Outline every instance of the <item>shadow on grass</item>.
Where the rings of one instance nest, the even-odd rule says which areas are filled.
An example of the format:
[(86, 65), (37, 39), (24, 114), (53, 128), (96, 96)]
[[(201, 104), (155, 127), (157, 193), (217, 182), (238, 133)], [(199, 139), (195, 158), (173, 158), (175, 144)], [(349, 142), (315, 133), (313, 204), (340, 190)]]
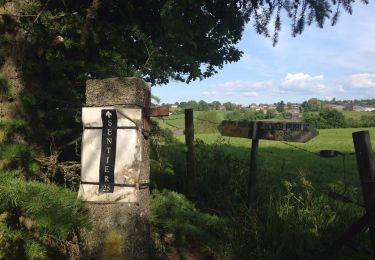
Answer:
[[(211, 145), (198, 140), (195, 145), (196, 163), (196, 177), (193, 196), (188, 197), (201, 212), (213, 214), (225, 219), (225, 235), (217, 238), (217, 243), (222, 249), (218, 253), (221, 257), (239, 259), (318, 259), (320, 253), (330, 245), (351, 224), (364, 213), (363, 209), (351, 204), (335, 201), (327, 196), (329, 191), (343, 193), (355, 200), (361, 201), (361, 191), (354, 157), (347, 157), (344, 165), (341, 157), (328, 159), (288, 147), (284, 148), (274, 147), (260, 147), (258, 158), (258, 173), (256, 181), (256, 201), (251, 210), (246, 205), (250, 152), (249, 148), (233, 146), (221, 139)], [(170, 189), (184, 194), (186, 181), (185, 160), (185, 146), (179, 143), (160, 145), (157, 156), (153, 155), (151, 177), (154, 189)], [(356, 252), (346, 247), (339, 251), (333, 259), (371, 259), (369, 254), (362, 248), (368, 248), (368, 233), (362, 233), (352, 243), (361, 252)]]

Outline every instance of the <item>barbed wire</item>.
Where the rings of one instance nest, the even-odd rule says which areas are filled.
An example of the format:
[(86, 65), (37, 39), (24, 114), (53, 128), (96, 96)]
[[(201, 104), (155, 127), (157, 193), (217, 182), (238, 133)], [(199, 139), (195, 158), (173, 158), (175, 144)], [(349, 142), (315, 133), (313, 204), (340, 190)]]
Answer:
[(164, 121), (172, 121), (185, 118), (184, 114), (183, 116), (179, 117), (173, 117), (175, 118), (167, 117), (161, 117), (160, 119)]
[(209, 120), (198, 118), (196, 118), (196, 120), (210, 123), (216, 125), (218, 125), (222, 122), (214, 122)]
[(163, 118), (160, 119), (167, 125), (172, 127), (176, 129), (183, 129), (183, 126), (182, 128), (173, 124), (172, 124), (166, 121), (170, 121), (171, 120), (167, 120)]
[(293, 145), (287, 142), (283, 141), (279, 141), (279, 142), (284, 144), (285, 145), (289, 146), (298, 150), (311, 154), (315, 156), (320, 157), (320, 155), (318, 153), (310, 151), (306, 149), (299, 147), (295, 145)]

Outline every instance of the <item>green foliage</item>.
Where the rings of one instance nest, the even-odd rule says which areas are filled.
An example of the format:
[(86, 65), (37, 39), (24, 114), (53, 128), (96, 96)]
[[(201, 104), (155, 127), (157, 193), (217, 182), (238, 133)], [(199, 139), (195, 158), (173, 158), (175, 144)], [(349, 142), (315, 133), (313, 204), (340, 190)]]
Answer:
[(34, 94), (29, 91), (25, 90), (20, 94), (20, 99), (25, 106), (34, 106), (38, 103), (37, 100), (37, 99)]
[(180, 252), (181, 255), (184, 250), (188, 249), (189, 241), (194, 240), (194, 244), (202, 244), (211, 249), (211, 250), (216, 249), (220, 246), (218, 242), (220, 240), (224, 240), (226, 220), (215, 215), (201, 212), (197, 210), (193, 203), (187, 199), (183, 195), (172, 191), (165, 190), (161, 191), (153, 191), (150, 207), (151, 209), (151, 221), (159, 237), (159, 242), (164, 241), (167, 236), (173, 236), (171, 244), (163, 246), (168, 250), (168, 247), (175, 246)]
[[(173, 164), (169, 160), (170, 156), (174, 153), (173, 144), (177, 143), (170, 129), (162, 129), (155, 120), (151, 120), (151, 132), (150, 147), (151, 152), (150, 157), (151, 179), (152, 186), (156, 188), (163, 188), (167, 187), (171, 188), (173, 186), (172, 181), (170, 181), (174, 179), (174, 168)], [(161, 146), (165, 145), (170, 145), (171, 147), (166, 154), (161, 151)]]
[(24, 245), (25, 254), (26, 258), (31, 260), (43, 258), (47, 253), (47, 249), (37, 242), (36, 241), (27, 239), (27, 240), (24, 241), (25, 244)]
[(84, 208), (83, 203), (77, 200), (75, 194), (55, 185), (49, 185), (34, 181), (26, 181), (19, 178), (17, 173), (0, 172), (0, 215), (4, 216), (0, 222), (0, 228), (3, 230), (5, 235), (0, 238), (0, 253), (4, 256), (11, 256), (15, 253), (9, 247), (9, 243), (23, 252), (15, 252), (18, 254), (25, 255), (27, 259), (37, 259), (46, 255), (48, 247), (52, 246), (50, 243), (51, 238), (59, 241), (67, 239), (68, 234), (78, 227), (84, 228), (88, 226), (88, 221), (87, 217), (84, 213)]
[(320, 114), (312, 113), (305, 113), (303, 114), (304, 122), (305, 122), (309, 124), (314, 126), (315, 127), (320, 129), (324, 129), (329, 128), (328, 122), (327, 122), (322, 118), (318, 115)]
[[(311, 151), (311, 154), (279, 142), (260, 140), (258, 163), (258, 173), (256, 181), (256, 201), (252, 210), (248, 210), (246, 202), (250, 148), (250, 140), (239, 138), (223, 138), (216, 134), (200, 134), (196, 136), (195, 154), (196, 158), (196, 173), (195, 194), (191, 199), (198, 208), (218, 215), (227, 220), (220, 225), (226, 232), (215, 241), (217, 247), (210, 247), (218, 257), (225, 259), (319, 259), (319, 253), (328, 247), (327, 241), (335, 241), (346, 228), (363, 214), (363, 210), (355, 205), (336, 201), (327, 196), (328, 191), (335, 191), (351, 198), (355, 201), (361, 201), (361, 191), (354, 157), (346, 157), (346, 162), (344, 166), (341, 158), (324, 159), (313, 155), (322, 149), (335, 149), (345, 153), (354, 152), (350, 134), (356, 129), (329, 129), (321, 130), (319, 136), (305, 144), (296, 143), (295, 146)], [(179, 182), (186, 175), (184, 165), (185, 152), (183, 144), (166, 144), (158, 147), (175, 172), (167, 184), (162, 179), (157, 180), (157, 187), (168, 187), (183, 193), (183, 186)], [(347, 248), (341, 248), (332, 259), (369, 259), (365, 253), (357, 253)], [(369, 247), (368, 232), (364, 232), (355, 238), (354, 242), (364, 246), (366, 251)], [(187, 239), (181, 250), (189, 251), (189, 246), (194, 246), (194, 234), (191, 239)], [(163, 237), (159, 237), (157, 245), (164, 244), (158, 249), (166, 251), (166, 239), (161, 243)], [(158, 233), (169, 234), (159, 225)], [(373, 140), (375, 129), (371, 128), (370, 133)], [(165, 217), (174, 221), (175, 215)], [(342, 171), (347, 172), (344, 178)]]
[(221, 121), (219, 116), (217, 112), (215, 111), (205, 111), (198, 114), (197, 115), (194, 119), (194, 132), (197, 133), (214, 133), (218, 131), (217, 128)]
[(236, 110), (227, 114), (226, 114), (225, 118), (229, 120), (233, 120), (237, 121), (242, 120), (260, 120), (265, 118), (265, 114), (261, 111), (257, 111), (250, 109), (239, 109), (241, 110)]
[(12, 15), (8, 14), (2, 14), (0, 17), (0, 31), (3, 35), (4, 34), (7, 32), (13, 32), (17, 27), (17, 23)]
[(342, 113), (336, 110), (332, 109), (323, 109), (319, 112), (319, 116), (321, 117), (328, 122), (332, 128), (342, 128), (346, 127), (346, 124), (344, 116)]
[(226, 102), (222, 104), (225, 108), (225, 110), (230, 111), (231, 111), (235, 110), (238, 106), (235, 104), (230, 102)]
[[(73, 62), (73, 57), (84, 65), (75, 72), (82, 75), (90, 73), (92, 77), (127, 76), (136, 76), (143, 77), (152, 83), (165, 84), (171, 79), (188, 82), (192, 80), (205, 78), (213, 75), (226, 62), (231, 62), (239, 60), (241, 53), (234, 45), (240, 40), (245, 21), (243, 11), (235, 6), (217, 5), (210, 3), (191, 4), (172, 1), (151, 2), (147, 1), (119, 3), (101, 1), (98, 6), (94, 6), (88, 1), (78, 1), (50, 2), (46, 4), (36, 0), (34, 5), (28, 6), (26, 13), (41, 13), (38, 19), (25, 17), (22, 21), (23, 25), (32, 29), (32, 40), (36, 43), (42, 43), (44, 39), (48, 39), (57, 35), (62, 35), (66, 41), (63, 47), (46, 50), (46, 57), (48, 61), (52, 61), (59, 57), (59, 61)], [(91, 13), (90, 19), (85, 19), (87, 14), (81, 14), (83, 9)], [(221, 17), (225, 17), (226, 23), (215, 22)], [(138, 19), (141, 13), (144, 19)]]
[(0, 147), (0, 159), (3, 160), (10, 162), (19, 161), (17, 160), (25, 159), (30, 157), (30, 152), (27, 146), (22, 144), (1, 144)]
[(3, 45), (7, 44), (8, 42), (9, 44), (9, 38), (5, 35), (1, 35), (0, 38), (0, 46)]
[[(260, 1), (159, 1), (74, 1), (70, 0), (58, 1), (33, 0), (24, 2), (21, 9), (0, 17), (0, 35), (22, 36), (27, 31), (27, 39), (9, 40), (1, 37), (0, 64), (3, 65), (6, 58), (22, 60), (22, 64), (17, 62), (14, 69), (19, 71), (23, 85), (21, 93), (14, 97), (6, 81), (0, 81), (1, 95), (9, 101), (21, 101), (23, 114), (27, 129), (22, 137), (13, 135), (0, 148), (0, 158), (15, 164), (6, 168), (23, 169), (20, 174), (32, 179), (41, 168), (46, 171), (44, 180), (62, 185), (64, 178), (53, 178), (49, 176), (63, 175), (58, 167), (44, 158), (49, 158), (57, 164), (79, 159), (70, 147), (59, 149), (79, 136), (81, 129), (78, 112), (84, 100), (85, 80), (117, 76), (139, 76), (154, 84), (166, 84), (171, 80), (187, 82), (212, 76), (226, 63), (238, 61), (242, 53), (237, 47), (246, 22), (253, 21), (257, 32), (268, 36), (268, 23), (275, 17), (275, 43), (277, 33), (281, 27), (280, 14), (283, 9), (293, 21), (293, 34), (301, 33), (307, 16), (308, 24), (315, 19), (321, 27), (334, 8), (344, 6), (344, 10), (350, 10), (351, 2), (339, 2), (331, 0), (288, 3), (277, 1), (273, 3)], [(47, 241), (44, 235), (51, 235), (59, 239), (58, 243), (63, 243), (69, 230), (75, 226), (82, 226), (82, 212), (75, 211), (79, 207), (71, 194), (51, 184), (47, 185), (14, 177), (1, 178), (1, 204), (8, 215), (4, 221), (8, 236), (4, 238), (5, 244), (11, 243), (10, 247), (5, 246), (1, 248), (23, 252), (19, 258), (37, 258), (44, 255)], [(160, 172), (164, 171), (174, 178), (183, 176), (183, 146), (172, 143), (170, 151), (159, 151), (151, 165)], [(19, 223), (19, 217), (30, 218), (36, 230), (29, 230)], [(40, 167), (31, 159), (34, 155), (31, 147), (37, 147), (38, 155), (43, 154)], [(53, 46), (52, 41), (57, 36), (64, 37), (64, 42)], [(21, 130), (16, 123), (4, 122), (3, 126)], [(162, 158), (171, 158), (172, 153), (179, 158), (172, 162)], [(235, 108), (234, 104), (226, 103), (227, 110)], [(165, 134), (163, 144), (170, 140)], [(200, 107), (207, 108), (202, 101)], [(310, 16), (303, 15), (311, 10)], [(179, 182), (175, 182), (177, 187), (182, 186)], [(26, 143), (20, 145), (19, 139)]]
[(304, 113), (304, 120), (305, 122), (310, 124), (317, 128), (321, 129), (332, 128), (343, 128), (347, 126), (343, 113), (336, 111), (338, 110), (328, 109), (323, 109), (321, 110), (320, 110), (319, 114), (313, 113)]
[(0, 120), (0, 128), (3, 128), (11, 130), (16, 131), (24, 130), (27, 125), (27, 123), (24, 119), (20, 118), (19, 119), (5, 120)]
[(304, 101), (301, 105), (300, 110), (301, 108), (301, 112), (317, 112), (321, 110), (322, 108), (322, 102), (319, 100), (315, 98), (312, 98), (307, 101)]
[(271, 119), (276, 117), (276, 110), (274, 109), (267, 109), (266, 111), (265, 118), (267, 119)]
[[(283, 181), (282, 185), (283, 189), (276, 195), (272, 193), (267, 201), (263, 201), (264, 205), (257, 203), (258, 209), (257, 221), (251, 227), (254, 231), (252, 234), (255, 241), (262, 244), (262, 248), (254, 248), (256, 254), (253, 259), (285, 259), (299, 257), (306, 259), (318, 259), (320, 251), (325, 249), (324, 241), (337, 237), (337, 230), (341, 230), (342, 225), (349, 219), (357, 219), (358, 213), (353, 206), (339, 205), (335, 203), (317, 189), (307, 177), (305, 172), (300, 170), (298, 174), (292, 179)], [(353, 253), (347, 253), (338, 252), (334, 259), (353, 259)], [(265, 192), (260, 192), (260, 196), (266, 196)], [(364, 238), (362, 234), (361, 238), (362, 242)]]
[[(200, 111), (215, 110), (219, 110), (221, 105), (222, 104), (218, 101), (214, 101), (210, 103), (205, 102), (207, 101), (201, 100), (199, 102), (193, 101), (195, 100), (190, 100), (190, 101), (178, 103), (177, 101), (176, 104), (180, 109), (184, 109), (189, 108), (193, 109), (195, 111)], [(181, 112), (182, 114), (182, 111)]]
[[(199, 205), (203, 207), (213, 207), (219, 211), (226, 211), (228, 207), (232, 210), (236, 211), (238, 204), (233, 203), (232, 205), (231, 201), (243, 201), (245, 193), (244, 184), (248, 182), (246, 178), (247, 172), (247, 160), (246, 155), (249, 151), (235, 151), (229, 147), (229, 143), (219, 138), (211, 145), (207, 145), (202, 139), (197, 139), (195, 148), (197, 176), (195, 195), (199, 198), (205, 198), (199, 202)], [(218, 198), (220, 198), (220, 203), (218, 203)], [(237, 154), (243, 152), (243, 155)], [(208, 183), (210, 187), (207, 187)]]
[(375, 127), (375, 114), (371, 114), (373, 115), (365, 115), (361, 116), (361, 120), (363, 128), (364, 127)]
[(198, 101), (200, 102), (193, 101), (195, 100), (191, 100), (186, 102), (182, 102), (179, 104), (179, 108), (183, 109), (187, 109), (190, 108), (194, 110), (195, 111), (207, 111), (209, 108), (209, 104), (206, 102), (202, 100)]
[(291, 119), (292, 118), (292, 114), (293, 113), (284, 111), (283, 113), (282, 111), (282, 117), (285, 119)]
[(12, 100), (13, 98), (9, 85), (7, 80), (1, 77), (0, 78), (0, 95), (8, 100)]
[(10, 0), (0, 0), (0, 6), (5, 4), (5, 3), (9, 1)]
[(277, 103), (276, 106), (276, 111), (280, 113), (284, 112), (285, 110), (285, 105), (284, 101), (281, 101)]

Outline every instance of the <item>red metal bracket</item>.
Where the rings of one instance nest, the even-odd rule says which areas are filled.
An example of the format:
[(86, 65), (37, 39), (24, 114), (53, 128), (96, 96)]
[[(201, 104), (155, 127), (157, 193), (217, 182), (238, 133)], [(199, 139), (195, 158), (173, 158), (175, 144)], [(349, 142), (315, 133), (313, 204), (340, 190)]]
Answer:
[(150, 117), (154, 117), (169, 116), (169, 107), (165, 106), (159, 106), (161, 107), (150, 108), (148, 111), (147, 116)]
[(146, 91), (144, 99), (143, 118), (143, 127), (142, 132), (146, 140), (149, 136), (150, 130), (150, 117), (170, 116), (169, 115), (169, 107), (163, 106), (162, 107), (150, 108), (151, 100), (151, 95), (150, 91)]

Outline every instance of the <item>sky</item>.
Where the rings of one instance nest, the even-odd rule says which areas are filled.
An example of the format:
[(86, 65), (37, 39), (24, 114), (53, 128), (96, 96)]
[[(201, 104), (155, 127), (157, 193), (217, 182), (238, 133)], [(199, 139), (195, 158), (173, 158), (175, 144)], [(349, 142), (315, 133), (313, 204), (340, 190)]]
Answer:
[(315, 24), (306, 27), (303, 33), (295, 38), (291, 36), (290, 21), (284, 21), (277, 45), (273, 48), (271, 39), (257, 34), (250, 23), (246, 26), (241, 42), (237, 45), (244, 53), (240, 61), (225, 65), (215, 76), (199, 81), (195, 81), (188, 84), (184, 83), (172, 82), (167, 85), (152, 87), (152, 94), (160, 98), (162, 103), (171, 103), (191, 100), (211, 102), (217, 100), (223, 103), (228, 101), (239, 104), (246, 105), (253, 103), (273, 103), (281, 101), (288, 102), (302, 102), (314, 97), (325, 100), (330, 100), (334, 97), (338, 100), (375, 98), (375, 0), (369, 0), (370, 4), (355, 3), (352, 15), (343, 12), (337, 24), (332, 27), (328, 20), (322, 30)]

